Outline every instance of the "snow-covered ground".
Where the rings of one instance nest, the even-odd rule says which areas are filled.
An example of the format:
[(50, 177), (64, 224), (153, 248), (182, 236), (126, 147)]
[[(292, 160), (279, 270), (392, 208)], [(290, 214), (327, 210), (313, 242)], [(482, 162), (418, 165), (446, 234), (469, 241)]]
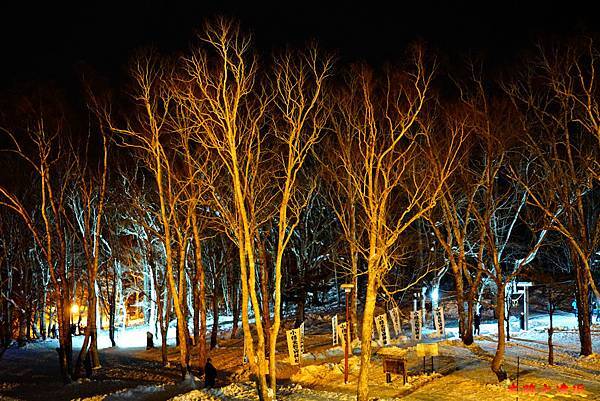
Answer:
[[(535, 400), (550, 398), (600, 400), (600, 355), (596, 354), (583, 358), (579, 357), (579, 342), (576, 317), (569, 313), (557, 313), (554, 318), (555, 366), (547, 365), (547, 315), (533, 315), (530, 321), (530, 331), (519, 331), (516, 319), (511, 325), (511, 341), (507, 343), (505, 367), (512, 382), (498, 383), (489, 366), (496, 347), (496, 323), (484, 322), (473, 346), (465, 347), (456, 337), (457, 329), (449, 327), (445, 339), (425, 339), (439, 342), (440, 355), (434, 358), (435, 373), (431, 374), (430, 359), (426, 361), (424, 371), (422, 358), (417, 357), (411, 340), (396, 342), (396, 346), (404, 349), (408, 358), (409, 379), (406, 385), (396, 376), (390, 384), (386, 384), (382, 366), (381, 348), (375, 346), (369, 380), (371, 396), (378, 399), (435, 400), (516, 400), (517, 356), (519, 360), (519, 398)], [(145, 350), (145, 334), (148, 328), (140, 326), (127, 329), (117, 335), (118, 348), (110, 348), (107, 332), (101, 332), (99, 338), (102, 368), (95, 372), (91, 380), (83, 380), (64, 387), (60, 382), (54, 340), (27, 344), (24, 348), (10, 348), (0, 361), (0, 399), (44, 400), (169, 400), (185, 401), (198, 400), (257, 400), (255, 389), (249, 378), (247, 366), (242, 365), (242, 340), (221, 338), (219, 349), (212, 350), (211, 357), (220, 374), (216, 389), (201, 389), (201, 382), (191, 378), (181, 383), (176, 363), (178, 355), (176, 347), (170, 347), (168, 355), (174, 367), (162, 367), (160, 363), (160, 349)], [(277, 393), (280, 400), (353, 400), (359, 368), (359, 357), (354, 355), (350, 360), (350, 384), (343, 384), (343, 353), (340, 347), (331, 347), (326, 316), (321, 319), (314, 317), (307, 319), (306, 354), (301, 366), (291, 366), (287, 361), (287, 350), (284, 337), (278, 344), (278, 376), (283, 381)], [(593, 326), (593, 345), (596, 352), (600, 352), (600, 326)], [(172, 328), (169, 332), (169, 343), (173, 346), (175, 333)], [(75, 350), (79, 347), (83, 337), (75, 337)]]

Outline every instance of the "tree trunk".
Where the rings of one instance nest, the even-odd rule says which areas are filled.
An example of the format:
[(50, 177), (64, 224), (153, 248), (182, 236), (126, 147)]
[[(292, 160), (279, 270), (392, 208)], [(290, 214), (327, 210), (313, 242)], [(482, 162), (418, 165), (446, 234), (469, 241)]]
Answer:
[(261, 286), (262, 315), (265, 337), (265, 341), (268, 345), (270, 342), (270, 332), (271, 326), (269, 302), (269, 269), (267, 259), (267, 255), (264, 243), (260, 237), (260, 234), (257, 232), (259, 250), (260, 264)]
[(296, 326), (300, 325), (305, 319), (305, 311), (306, 297), (306, 293), (307, 292), (303, 291), (298, 295), (297, 309), (296, 314)]
[(233, 320), (232, 325), (231, 338), (235, 338), (237, 335), (239, 324), (240, 311), (239, 292), (238, 286), (233, 280), (231, 284), (232, 290), (231, 298), (232, 302), (232, 318)]
[(452, 266), (452, 270), (455, 282), (457, 306), (459, 319), (459, 335), (465, 345), (471, 345), (473, 342), (473, 333), (470, 315), (472, 312), (472, 305), (470, 310), (468, 305), (465, 312), (464, 301), (465, 303), (464, 288), (462, 273), (456, 266)]
[(200, 236), (197, 225), (195, 212), (192, 216), (192, 222), (194, 241), (194, 253), (196, 268), (196, 273), (194, 289), (194, 337), (195, 343), (198, 349), (198, 362), (202, 371), (206, 363), (206, 357), (207, 353), (206, 348), (206, 296), (205, 277), (204, 266), (202, 262)]
[(497, 296), (496, 311), (498, 319), (498, 338), (497, 349), (491, 364), (491, 369), (496, 375), (499, 381), (501, 382), (507, 379), (507, 374), (504, 370), (503, 365), (505, 350), (505, 334), (504, 330), (505, 308), (505, 284), (502, 282), (497, 282)]
[(87, 326), (85, 332), (85, 336), (83, 344), (76, 361), (74, 372), (74, 377), (80, 377), (80, 373), (81, 365), (88, 351), (90, 354), (93, 368), (99, 368), (100, 364), (97, 346), (97, 336), (96, 319), (97, 301), (95, 281), (95, 277), (93, 275), (91, 281), (88, 285), (88, 299)]
[[(350, 300), (350, 320), (352, 328), (352, 334), (353, 338), (358, 338), (359, 334), (358, 307), (358, 253), (356, 250), (354, 244), (351, 247), (351, 264), (352, 284), (354, 285), (354, 289), (351, 293)], [(339, 298), (339, 287), (337, 288), (338, 294), (338, 300)], [(339, 307), (339, 301), (338, 304)]]
[(472, 297), (468, 297), (466, 303), (467, 301), (467, 311), (465, 316), (466, 320), (464, 323), (465, 330), (465, 334), (463, 340), (464, 345), (469, 345), (473, 343), (473, 326), (474, 312), (475, 314), (474, 307), (474, 301)]
[(111, 343), (112, 347), (116, 347), (115, 334), (116, 315), (117, 301), (117, 290), (118, 286), (117, 283), (119, 279), (120, 272), (117, 264), (119, 263), (116, 259), (113, 263), (113, 274), (112, 291), (109, 298), (109, 336)]
[(377, 287), (375, 272), (371, 271), (375, 268), (370, 266), (369, 271), (366, 292), (366, 298), (362, 323), (361, 346), (361, 362), (357, 390), (357, 401), (368, 401), (369, 387), (368, 389), (369, 379), (368, 374), (369, 374), (371, 351), (371, 343), (375, 305), (376, 305)]
[[(96, 280), (94, 276), (91, 285), (88, 295), (88, 311), (86, 332), (89, 331), (90, 335), (90, 347), (89, 351), (91, 355), (92, 368), (96, 369), (100, 367), (100, 363), (99, 359), (97, 341), (97, 311), (98, 307), (97, 290)], [(91, 292), (91, 296), (89, 295)]]
[(506, 340), (510, 342), (510, 317), (512, 306), (511, 301), (512, 303), (512, 297), (508, 297), (508, 299), (505, 298), (505, 315), (504, 319), (506, 326)]
[(213, 323), (211, 333), (210, 348), (211, 350), (217, 347), (218, 343), (218, 336), (219, 314), (218, 305), (219, 291), (220, 287), (218, 283), (218, 279), (216, 276), (214, 280), (214, 285), (212, 299), (212, 305)]
[(68, 384), (72, 382), (72, 340), (70, 326), (70, 297), (68, 294), (68, 290), (63, 286), (62, 294), (57, 294), (59, 298), (57, 304), (57, 315), (59, 326), (59, 347), (58, 351), (59, 355), (59, 362), (62, 376), (64, 384)]
[(47, 294), (46, 290), (45, 285), (42, 284), (42, 289), (41, 304), (39, 312), (39, 325), (41, 336), (43, 340), (46, 340), (47, 336), (46, 319), (45, 320), (46, 314), (46, 308)]
[(163, 300), (161, 298), (160, 302), (161, 306), (159, 311), (160, 317), (161, 344), (161, 351), (162, 363), (165, 367), (169, 366), (167, 344), (168, 329), (170, 320), (171, 308), (171, 296), (169, 291), (165, 291), (165, 297), (164, 304), (162, 304)]
[(593, 351), (592, 345), (591, 332), (589, 298), (589, 279), (584, 266), (583, 266), (576, 253), (572, 249), (572, 263), (576, 271), (576, 297), (578, 324), (580, 341), (580, 355), (584, 356), (591, 355)]

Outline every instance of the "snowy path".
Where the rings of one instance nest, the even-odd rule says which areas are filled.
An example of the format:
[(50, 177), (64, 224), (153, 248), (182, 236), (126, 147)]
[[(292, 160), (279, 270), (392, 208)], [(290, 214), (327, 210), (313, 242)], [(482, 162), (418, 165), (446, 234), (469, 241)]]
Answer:
[[(131, 400), (158, 401), (172, 399), (176, 401), (253, 401), (257, 400), (255, 389), (248, 382), (247, 366), (241, 365), (242, 339), (220, 340), (221, 347), (212, 352), (213, 360), (220, 374), (218, 384), (226, 386), (219, 389), (192, 389), (200, 384), (189, 381), (181, 383), (178, 369), (161, 367), (159, 349), (147, 351), (140, 347), (145, 339), (143, 327), (128, 330), (120, 334), (120, 345), (129, 345), (133, 348), (104, 348), (99, 351), (103, 367), (94, 373), (94, 380), (63, 386), (59, 381), (58, 363), (54, 349), (57, 345), (55, 340), (28, 344), (25, 348), (8, 350), (0, 361), (0, 400), (15, 399), (37, 401), (84, 399), (88, 401), (127, 401)], [(410, 375), (408, 385), (404, 386), (396, 376), (391, 384), (386, 384), (380, 356), (374, 354), (369, 378), (371, 396), (383, 400), (475, 400), (514, 400), (517, 394), (508, 390), (507, 384), (499, 384), (489, 367), (496, 346), (495, 325), (487, 322), (471, 347), (465, 347), (457, 340), (440, 341), (440, 356), (435, 358), (435, 375), (423, 374), (422, 360), (411, 351), (408, 356)], [(578, 358), (579, 347), (578, 334), (572, 330), (576, 323), (573, 314), (558, 314), (556, 320), (561, 330), (555, 334), (555, 366), (547, 366), (547, 335), (543, 328), (547, 321), (544, 315), (534, 316), (531, 322), (532, 330), (525, 332), (513, 331), (511, 341), (507, 343), (505, 366), (511, 380), (516, 377), (517, 356), (520, 357), (520, 384), (536, 384), (537, 394), (519, 394), (520, 399), (545, 400), (551, 396), (557, 400), (572, 399), (600, 400), (600, 355), (595, 354), (586, 358)], [(315, 401), (336, 400), (345, 401), (354, 400), (359, 365), (357, 356), (351, 359), (350, 384), (343, 385), (342, 348), (330, 348), (329, 334), (315, 334), (319, 326), (318, 321), (309, 329), (305, 347), (310, 354), (300, 367), (289, 365), (286, 360), (285, 340), (278, 342), (278, 378), (282, 380), (277, 399), (289, 401), (304, 400)], [(572, 386), (581, 383), (586, 391), (582, 394), (557, 392), (556, 387), (562, 383)], [(593, 332), (593, 347), (597, 352), (600, 348), (600, 332)], [(175, 363), (179, 354), (175, 347), (169, 347), (169, 359)], [(551, 394), (543, 394), (540, 390), (545, 383), (552, 388)], [(82, 337), (75, 337), (75, 349)], [(107, 338), (101, 338), (102, 344), (106, 345)], [(425, 369), (430, 369), (429, 360)]]

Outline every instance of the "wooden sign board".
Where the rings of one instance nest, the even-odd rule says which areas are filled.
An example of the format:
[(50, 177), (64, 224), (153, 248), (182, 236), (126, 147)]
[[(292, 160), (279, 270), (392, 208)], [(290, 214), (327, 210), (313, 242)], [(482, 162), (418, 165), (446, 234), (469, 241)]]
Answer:
[(438, 343), (431, 343), (427, 344), (423, 343), (419, 343), (416, 347), (417, 358), (418, 357), (438, 356)]
[(406, 362), (406, 360), (401, 358), (384, 358), (383, 363), (383, 367), (384, 373), (399, 374), (403, 374), (404, 372), (404, 365)]

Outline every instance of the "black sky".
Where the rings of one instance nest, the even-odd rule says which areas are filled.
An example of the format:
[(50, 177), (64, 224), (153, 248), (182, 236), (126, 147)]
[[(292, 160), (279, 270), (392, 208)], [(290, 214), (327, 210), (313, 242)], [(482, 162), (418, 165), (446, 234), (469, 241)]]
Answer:
[(277, 3), (197, 1), (193, 2), (153, 0), (98, 1), (80, 1), (71, 6), (57, 1), (35, 2), (22, 1), (17, 4), (0, 6), (0, 47), (2, 59), (0, 82), (2, 86), (39, 79), (64, 81), (77, 80), (77, 66), (83, 63), (91, 66), (105, 76), (117, 75), (123, 68), (134, 48), (151, 45), (166, 51), (175, 51), (186, 48), (204, 20), (215, 15), (233, 16), (254, 33), (257, 47), (265, 52), (287, 43), (298, 44), (315, 38), (326, 48), (337, 50), (343, 60), (365, 59), (373, 63), (400, 58), (407, 43), (419, 38), (451, 55), (472, 51), (487, 53), (495, 63), (513, 57), (539, 33), (557, 33), (561, 34), (598, 31), (595, 14), (585, 3), (566, 1), (560, 4), (521, 1), (437, 2), (397, 2), (381, 3), (373, 1), (335, 3), (296, 1), (281, 1)]

